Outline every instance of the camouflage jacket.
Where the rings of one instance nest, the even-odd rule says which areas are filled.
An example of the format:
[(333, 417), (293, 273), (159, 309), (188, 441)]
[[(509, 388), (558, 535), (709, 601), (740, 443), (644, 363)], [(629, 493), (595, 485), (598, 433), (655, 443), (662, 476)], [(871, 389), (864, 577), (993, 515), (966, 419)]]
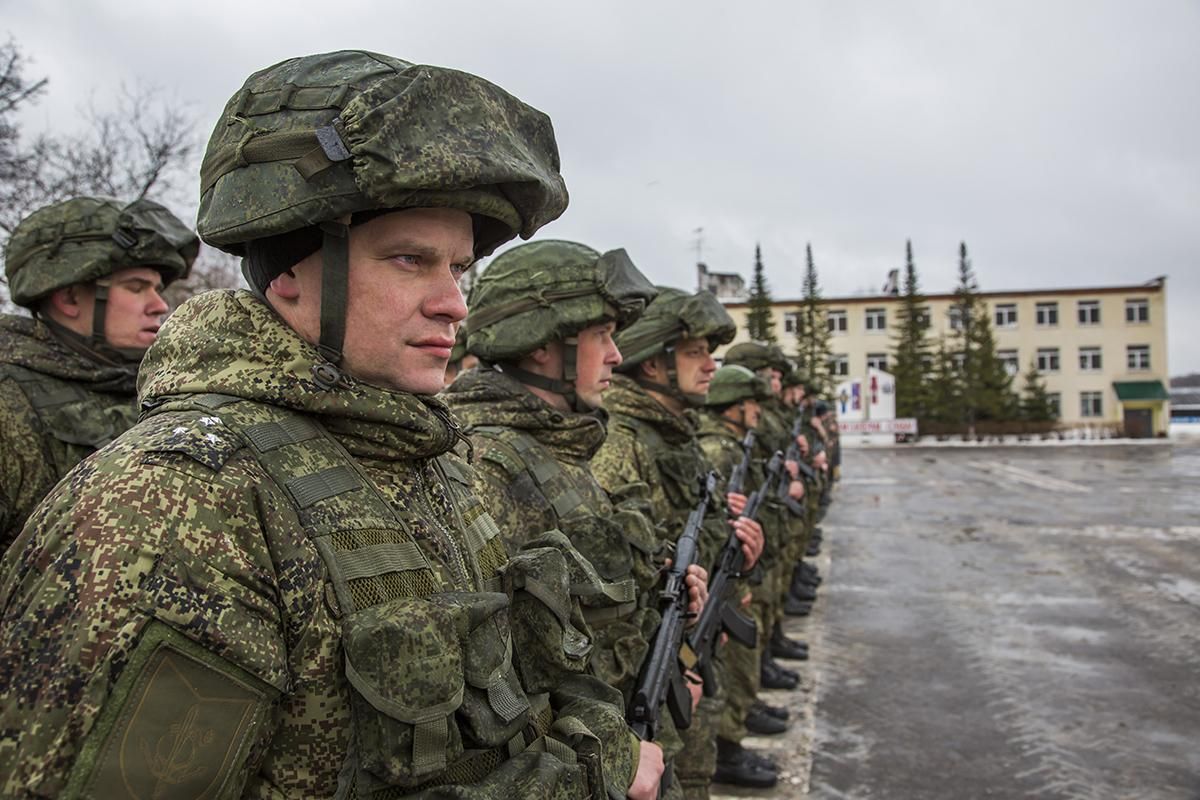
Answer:
[(150, 413), (138, 425), (75, 469), (38, 507), (5, 559), (0, 609), (0, 794), (26, 797), (120, 794), (229, 797), (394, 796), (570, 800), (603, 791), (598, 740), (625, 730), (619, 694), (584, 673), (590, 646), (581, 612), (567, 600), (566, 542), (507, 557), (493, 522), (471, 494), (469, 468), (451, 453), (458, 432), (441, 402), (353, 382), (331, 391), (320, 391), (309, 372), (320, 356), (247, 292), (211, 292), (191, 300), (172, 316), (144, 361), (139, 393)]
[[(606, 438), (604, 412), (589, 414), (560, 412), (500, 371), (483, 367), (461, 374), (442, 396), (473, 441), (474, 491), (499, 525), (511, 553), (545, 530), (559, 529), (590, 562), (599, 580), (587, 581), (581, 601), (595, 640), (590, 671), (629, 698), (660, 617), (653, 607), (637, 607), (638, 584), (648, 588), (657, 582), (658, 571), (653, 559), (660, 535), (649, 520), (634, 509), (617, 509), (590, 471), (589, 460)], [(625, 775), (606, 753), (606, 778), (622, 797), (631, 782), (637, 761), (630, 761)], [(636, 752), (637, 741), (631, 737), (631, 748)]]
[(66, 345), (43, 323), (29, 317), (0, 315), (0, 414), (0, 552), (9, 546), (35, 506), (73, 466), (93, 451), (111, 441), (136, 422), (135, 387), (136, 365), (112, 365)]
[[(727, 485), (733, 471), (742, 461), (744, 433), (740, 435), (730, 429), (720, 415), (710, 410), (700, 412), (698, 438), (702, 451), (720, 477), (719, 486), (722, 493), (727, 492)], [(759, 561), (763, 569), (769, 569), (778, 563), (778, 558), (788, 522), (786, 508), (772, 496), (765, 500), (757, 518), (763, 528), (765, 545), (763, 553)], [(766, 478), (766, 463), (761, 456), (757, 436), (742, 492), (747, 496), (761, 488)]]
[[(688, 516), (699, 498), (701, 478), (712, 468), (697, 443), (698, 417), (691, 409), (675, 416), (633, 380), (621, 375), (615, 375), (611, 387), (605, 394), (605, 406), (610, 415), (607, 439), (591, 460), (592, 472), (605, 489), (614, 494), (633, 484), (648, 486), (648, 513), (668, 534), (667, 546), (671, 546), (682, 531)], [(700, 559), (703, 566), (710, 568), (729, 534), (725, 516), (723, 495), (715, 493), (706, 516)]]

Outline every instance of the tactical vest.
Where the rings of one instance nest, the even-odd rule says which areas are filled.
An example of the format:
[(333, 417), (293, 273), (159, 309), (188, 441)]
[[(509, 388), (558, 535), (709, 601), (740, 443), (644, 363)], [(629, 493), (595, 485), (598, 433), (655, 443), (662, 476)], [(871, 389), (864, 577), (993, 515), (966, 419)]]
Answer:
[[(494, 521), (470, 493), (471, 480), (454, 458), (432, 458), (433, 471), (446, 492), (470, 553), (453, 546), (461, 591), (439, 592), (435, 574), (414, 538), (409, 522), (388, 503), (356, 460), (314, 417), (280, 407), (209, 393), (190, 397), (183, 413), (200, 413), (193, 432), (181, 425), (175, 449), (205, 463), (205, 437), (215, 430), (232, 432), (289, 501), (304, 530), (320, 554), (329, 576), (326, 600), (341, 623), (346, 675), (350, 688), (354, 732), (348, 796), (387, 800), (439, 785), (476, 783), (513, 755), (530, 748), (543, 750), (572, 765), (580, 759), (591, 787), (602, 787), (598, 741), (572, 717), (554, 722), (547, 694), (526, 695), (514, 667), (512, 631), (503, 621), (513, 593), (523, 588), (535, 594), (536, 568), (527, 580), (513, 569)], [(562, 627), (563, 649), (576, 658), (587, 658), (591, 643), (569, 623), (570, 610), (561, 606), (550, 609)], [(464, 747), (463, 732), (483, 748)]]
[(43, 431), (58, 444), (46, 447), (46, 453), (51, 458), (56, 474), (61, 478), (86, 456), (109, 443), (137, 422), (137, 411), (133, 395), (111, 394), (89, 391), (79, 383), (43, 374), (15, 364), (0, 364), (0, 380), (11, 380), (18, 385), (37, 417)]
[[(572, 528), (571, 514), (587, 517), (589, 522), (599, 525), (614, 526), (611, 517), (594, 514), (575, 487), (573, 481), (547, 448), (525, 431), (502, 426), (473, 426), (470, 431), (491, 440), (491, 446), (482, 457), (501, 467), (511, 482), (511, 491), (518, 501), (533, 503), (549, 511), (554, 518), (554, 526), (564, 531)], [(586, 621), (593, 626), (627, 618), (637, 610), (637, 585), (631, 576), (613, 580), (573, 581), (572, 593), (580, 599)], [(644, 543), (631, 541), (620, 528), (606, 532), (634, 547), (643, 547)]]

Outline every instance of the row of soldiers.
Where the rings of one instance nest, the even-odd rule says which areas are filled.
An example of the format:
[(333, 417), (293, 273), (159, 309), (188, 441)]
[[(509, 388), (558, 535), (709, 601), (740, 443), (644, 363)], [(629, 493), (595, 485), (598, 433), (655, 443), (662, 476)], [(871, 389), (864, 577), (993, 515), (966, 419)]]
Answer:
[[(767, 787), (776, 781), (775, 764), (740, 741), (786, 728), (786, 711), (758, 701), (758, 689), (794, 686), (798, 678), (775, 660), (807, 658), (806, 647), (782, 635), (782, 616), (807, 614), (819, 576), (802, 562), (828, 494), (833, 432), (780, 352), (754, 343), (731, 347), (718, 371), (712, 353), (735, 338), (732, 320), (712, 295), (652, 286), (621, 249), (602, 254), (581, 244), (544, 239), (510, 249), (491, 263), (465, 305), (456, 281), (476, 259), (560, 216), (568, 203), (549, 118), (480, 77), (358, 50), (291, 59), (252, 75), (219, 119), (201, 168), (200, 236), (241, 258), (250, 291), (215, 291), (190, 299), (159, 329), (162, 286), (186, 274), (199, 248), (195, 234), (158, 204), (81, 197), (35, 212), (16, 229), (4, 254), (13, 299), (35, 313), (0, 323), (6, 363), (0, 367), (0, 467), (6, 552), (0, 571), (0, 790), (6, 796), (597, 798), (706, 797), (712, 780)], [(456, 340), (477, 363), (442, 389)]]

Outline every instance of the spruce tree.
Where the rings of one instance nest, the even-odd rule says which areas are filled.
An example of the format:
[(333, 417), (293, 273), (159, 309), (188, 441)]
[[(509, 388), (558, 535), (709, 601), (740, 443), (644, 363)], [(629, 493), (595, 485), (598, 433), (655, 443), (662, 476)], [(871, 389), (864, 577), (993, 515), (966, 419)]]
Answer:
[(965, 243), (960, 243), (959, 280), (951, 313), (958, 315), (960, 326), (954, 338), (954, 351), (961, 362), (959, 393), (961, 399), (962, 421), (967, 427), (969, 435), (973, 435), (975, 422), (982, 420), (1003, 420), (1015, 418), (1017, 411), (1017, 403), (1011, 389), (1012, 380), (997, 354), (995, 339), (987, 307), (980, 295)]
[(775, 326), (772, 310), (772, 299), (764, 273), (760, 246), (756, 244), (754, 268), (746, 327), (750, 338), (755, 341), (774, 344), (777, 340), (774, 330)]
[(911, 239), (906, 242), (906, 259), (902, 297), (898, 313), (898, 335), (894, 342), (891, 368), (895, 377), (896, 393), (896, 412), (898, 417), (929, 418), (930, 376), (926, 374), (926, 367), (931, 355), (927, 335), (929, 324), (913, 257)]
[(962, 382), (960, 370), (955, 360), (955, 352), (951, 343), (943, 336), (938, 339), (937, 346), (932, 359), (932, 371), (926, 396), (927, 406), (927, 418), (931, 421), (947, 424), (960, 424), (963, 418), (961, 391)]
[(1024, 387), (1020, 402), (1021, 419), (1033, 422), (1048, 422), (1057, 418), (1044, 382), (1041, 377), (1036, 364), (1036, 360), (1031, 360), (1030, 367), (1023, 377)]
[(808, 373), (810, 380), (823, 394), (833, 390), (829, 361), (831, 357), (830, 335), (823, 306), (817, 273), (810, 243), (806, 247), (806, 265), (801, 306), (797, 313), (796, 324), (796, 349), (799, 366)]

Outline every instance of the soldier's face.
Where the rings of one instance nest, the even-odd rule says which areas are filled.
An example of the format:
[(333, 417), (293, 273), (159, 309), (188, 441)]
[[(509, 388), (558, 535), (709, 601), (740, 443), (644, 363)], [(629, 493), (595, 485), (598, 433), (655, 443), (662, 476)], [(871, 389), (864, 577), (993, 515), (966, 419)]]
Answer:
[(579, 332), (576, 358), (576, 394), (580, 401), (590, 408), (599, 408), (602, 404), (602, 393), (609, 387), (614, 369), (622, 363), (622, 357), (613, 339), (616, 328), (615, 322), (603, 322), (586, 328)]
[[(384, 388), (420, 394), (433, 394), (441, 390), (457, 327), (468, 312), (457, 282), (473, 261), (473, 232), (470, 214), (451, 209), (409, 209), (379, 216), (351, 228), (349, 240), (349, 279), (342, 367), (353, 377)], [(289, 323), (311, 343), (319, 338), (321, 269), (319, 252), (293, 269), (298, 289), (295, 312), (288, 315)]]
[(680, 340), (675, 349), (676, 372), (680, 391), (685, 394), (707, 395), (712, 377), (716, 370), (716, 363), (709, 351), (707, 338), (687, 338)]
[(772, 392), (775, 397), (780, 397), (782, 393), (782, 372), (771, 367), (765, 367), (757, 371), (758, 375), (768, 381)]
[(761, 407), (757, 399), (749, 398), (742, 401), (742, 407), (744, 415), (743, 420), (743, 425), (748, 429), (752, 429), (757, 427), (761, 416)]
[[(163, 316), (169, 309), (160, 294), (164, 286), (159, 271), (149, 267), (131, 267), (117, 270), (110, 278), (105, 319), (105, 338), (108, 344), (115, 348), (136, 350), (145, 350), (155, 341)], [(91, 331), (91, 319), (87, 319), (86, 330)]]

